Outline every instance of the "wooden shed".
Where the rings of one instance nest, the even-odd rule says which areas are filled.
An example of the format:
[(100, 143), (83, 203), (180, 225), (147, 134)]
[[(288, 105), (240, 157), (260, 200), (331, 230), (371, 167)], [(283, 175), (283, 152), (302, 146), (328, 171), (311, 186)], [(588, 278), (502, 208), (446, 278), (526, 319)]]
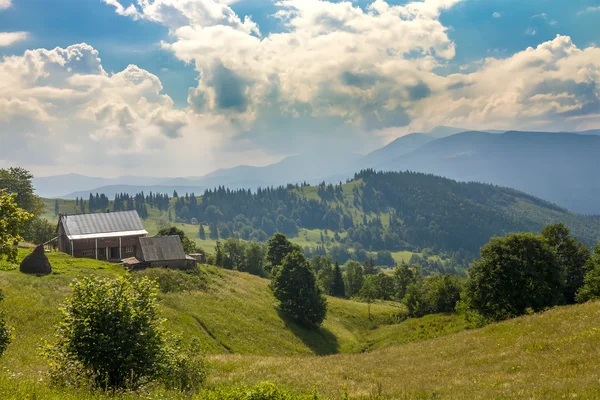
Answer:
[(93, 258), (108, 261), (119, 261), (126, 258), (135, 256), (139, 246), (139, 238), (144, 237), (149, 233), (145, 230), (137, 211), (71, 215), (60, 215), (57, 231), (58, 250), (78, 258)]
[(185, 254), (180, 237), (176, 236), (168, 236), (146, 237), (139, 238), (139, 246), (135, 256), (139, 263), (134, 267), (141, 268), (152, 268), (157, 267), (181, 269), (188, 269), (197, 266), (197, 261)]

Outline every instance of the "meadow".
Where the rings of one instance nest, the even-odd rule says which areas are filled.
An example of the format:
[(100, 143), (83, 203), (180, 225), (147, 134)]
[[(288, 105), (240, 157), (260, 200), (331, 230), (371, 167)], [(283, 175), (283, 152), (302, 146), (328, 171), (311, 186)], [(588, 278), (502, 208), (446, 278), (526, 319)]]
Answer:
[[(417, 319), (406, 319), (404, 306), (393, 302), (379, 302), (371, 305), (372, 320), (368, 316), (368, 305), (358, 301), (328, 298), (328, 315), (320, 331), (308, 331), (287, 320), (278, 310), (265, 279), (242, 273), (203, 265), (195, 275), (165, 270), (148, 270), (131, 276), (145, 275), (157, 280), (161, 288), (161, 309), (169, 330), (182, 336), (185, 342), (197, 337), (211, 366), (207, 389), (225, 386), (248, 387), (268, 380), (293, 393), (309, 395), (315, 392), (322, 398), (342, 399), (346, 394), (351, 398), (559, 398), (563, 397), (596, 398), (600, 393), (597, 378), (600, 367), (596, 345), (600, 337), (596, 322), (600, 316), (600, 303), (556, 308), (542, 314), (528, 316), (477, 329), (457, 315), (430, 315)], [(59, 306), (70, 293), (69, 283), (78, 277), (90, 275), (115, 276), (129, 273), (117, 265), (90, 260), (74, 259), (59, 253), (49, 253), (54, 270), (53, 274), (43, 277), (28, 276), (19, 272), (16, 265), (0, 261), (0, 285), (6, 296), (2, 308), (9, 324), (15, 328), (15, 338), (0, 361), (0, 398), (74, 399), (104, 398), (103, 394), (84, 391), (49, 387), (46, 375), (47, 362), (39, 355), (38, 349), (43, 340), (53, 342), (55, 325), (59, 322)], [(163, 399), (191, 397), (149, 386), (137, 394), (121, 394), (118, 398), (142, 398)], [(19, 249), (19, 259), (31, 250)], [(195, 398), (209, 397), (208, 391)]]

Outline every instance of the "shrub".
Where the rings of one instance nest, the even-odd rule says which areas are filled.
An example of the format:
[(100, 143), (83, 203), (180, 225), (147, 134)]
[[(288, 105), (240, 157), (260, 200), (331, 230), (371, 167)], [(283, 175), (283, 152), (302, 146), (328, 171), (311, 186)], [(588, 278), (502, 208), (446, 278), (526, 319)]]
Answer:
[(208, 371), (208, 367), (204, 359), (201, 354), (200, 347), (198, 340), (194, 338), (189, 348), (184, 352), (180, 350), (178, 345), (169, 347), (165, 359), (165, 363), (162, 374), (161, 379), (167, 389), (178, 390), (184, 392), (192, 392), (197, 393), (201, 388), (202, 384), (206, 378)]
[(202, 399), (209, 400), (318, 400), (319, 398), (316, 394), (308, 395), (297, 395), (277, 387), (271, 383), (261, 383), (254, 387), (224, 387), (202, 393)]
[(205, 276), (200, 269), (197, 267), (189, 271), (183, 271), (161, 268), (151, 268), (135, 272), (133, 276), (137, 279), (147, 278), (156, 282), (161, 292), (165, 293), (189, 291), (196, 291), (205, 289), (207, 285)]
[[(114, 279), (106, 279), (94, 277), (77, 280), (73, 283), (73, 293), (61, 309), (63, 319), (58, 328), (58, 342), (53, 346), (46, 346), (45, 353), (52, 361), (50, 373), (54, 383), (70, 385), (87, 384), (104, 389), (136, 389), (141, 385), (165, 376), (175, 363), (176, 370), (183, 371), (182, 365), (188, 362), (187, 357), (177, 358), (177, 345), (169, 341), (167, 334), (163, 327), (163, 320), (158, 317), (157, 288), (156, 283), (146, 278), (131, 281), (122, 277)], [(185, 388), (190, 386), (187, 377), (176, 385)], [(183, 372), (183, 376), (195, 376), (188, 372)], [(192, 363), (188, 368), (195, 369)]]
[[(12, 337), (12, 329), (6, 323), (4, 319), (4, 314), (0, 312), (0, 357), (4, 353), (11, 341)], [(2, 291), (0, 291), (0, 303), (4, 299), (4, 295)]]

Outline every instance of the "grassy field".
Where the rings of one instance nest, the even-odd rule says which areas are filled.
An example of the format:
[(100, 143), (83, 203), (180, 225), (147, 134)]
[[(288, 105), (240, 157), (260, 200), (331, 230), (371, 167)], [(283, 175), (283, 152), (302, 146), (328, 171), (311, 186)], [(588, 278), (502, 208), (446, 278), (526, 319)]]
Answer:
[(524, 317), (479, 329), (443, 336), (436, 339), (411, 343), (362, 354), (340, 355), (324, 357), (305, 357), (300, 360), (292, 357), (216, 356), (210, 358), (217, 369), (228, 372), (213, 376), (214, 382), (251, 383), (267, 379), (282, 386), (305, 392), (317, 390), (320, 394), (340, 399), (345, 391), (356, 398), (425, 399), (555, 399), (564, 398), (595, 399), (600, 398), (598, 345), (600, 341), (600, 330), (596, 327), (600, 315), (600, 302), (583, 305), (557, 308), (543, 314)]
[[(211, 366), (208, 388), (224, 385), (251, 385), (269, 380), (296, 393), (309, 394), (316, 390), (321, 396), (338, 400), (347, 392), (351, 398), (380, 399), (425, 398), (429, 399), (518, 398), (598, 398), (600, 394), (598, 379), (600, 360), (598, 356), (600, 303), (556, 308), (542, 314), (524, 317), (479, 329), (470, 329), (466, 321), (455, 315), (435, 315), (399, 322), (405, 310), (395, 302), (372, 304), (373, 319), (369, 321), (366, 304), (354, 301), (328, 298), (328, 315), (322, 329), (316, 332), (307, 331), (290, 322), (278, 312), (266, 280), (246, 274), (210, 267), (203, 267), (193, 286), (182, 273), (163, 270), (151, 270), (143, 273), (159, 280), (163, 291), (160, 296), (162, 311), (172, 332), (182, 334), (185, 340), (199, 338)], [(91, 260), (74, 259), (58, 253), (51, 253), (49, 257), (54, 269), (52, 274), (42, 278), (19, 273), (16, 265), (0, 262), (0, 286), (7, 296), (2, 306), (9, 324), (15, 328), (15, 338), (0, 361), (0, 399), (83, 399), (112, 397), (85, 391), (64, 391), (49, 387), (45, 376), (46, 364), (37, 352), (42, 339), (52, 341), (55, 327), (59, 320), (58, 307), (70, 292), (69, 284), (74, 278), (89, 275), (114, 276), (128, 273), (119, 266)], [(148, 387), (141, 393), (117, 396), (121, 398), (167, 399), (191, 397)], [(30, 250), (19, 249), (19, 258), (24, 257)]]

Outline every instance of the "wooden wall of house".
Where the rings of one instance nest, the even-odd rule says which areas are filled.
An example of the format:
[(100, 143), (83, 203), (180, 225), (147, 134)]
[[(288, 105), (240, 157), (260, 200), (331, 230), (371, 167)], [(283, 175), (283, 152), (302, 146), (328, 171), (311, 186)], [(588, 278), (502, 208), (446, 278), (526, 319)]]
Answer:
[(119, 261), (123, 259), (135, 256), (136, 252), (139, 247), (139, 238), (144, 236), (126, 236), (120, 238), (121, 242), (119, 244), (119, 237), (113, 238), (101, 238), (97, 239), (97, 256), (96, 253), (96, 239), (85, 239), (72, 241), (73, 249), (71, 251), (71, 242), (69, 240), (65, 250), (58, 248), (68, 254), (72, 255), (76, 258), (88, 258), (109, 261)]

